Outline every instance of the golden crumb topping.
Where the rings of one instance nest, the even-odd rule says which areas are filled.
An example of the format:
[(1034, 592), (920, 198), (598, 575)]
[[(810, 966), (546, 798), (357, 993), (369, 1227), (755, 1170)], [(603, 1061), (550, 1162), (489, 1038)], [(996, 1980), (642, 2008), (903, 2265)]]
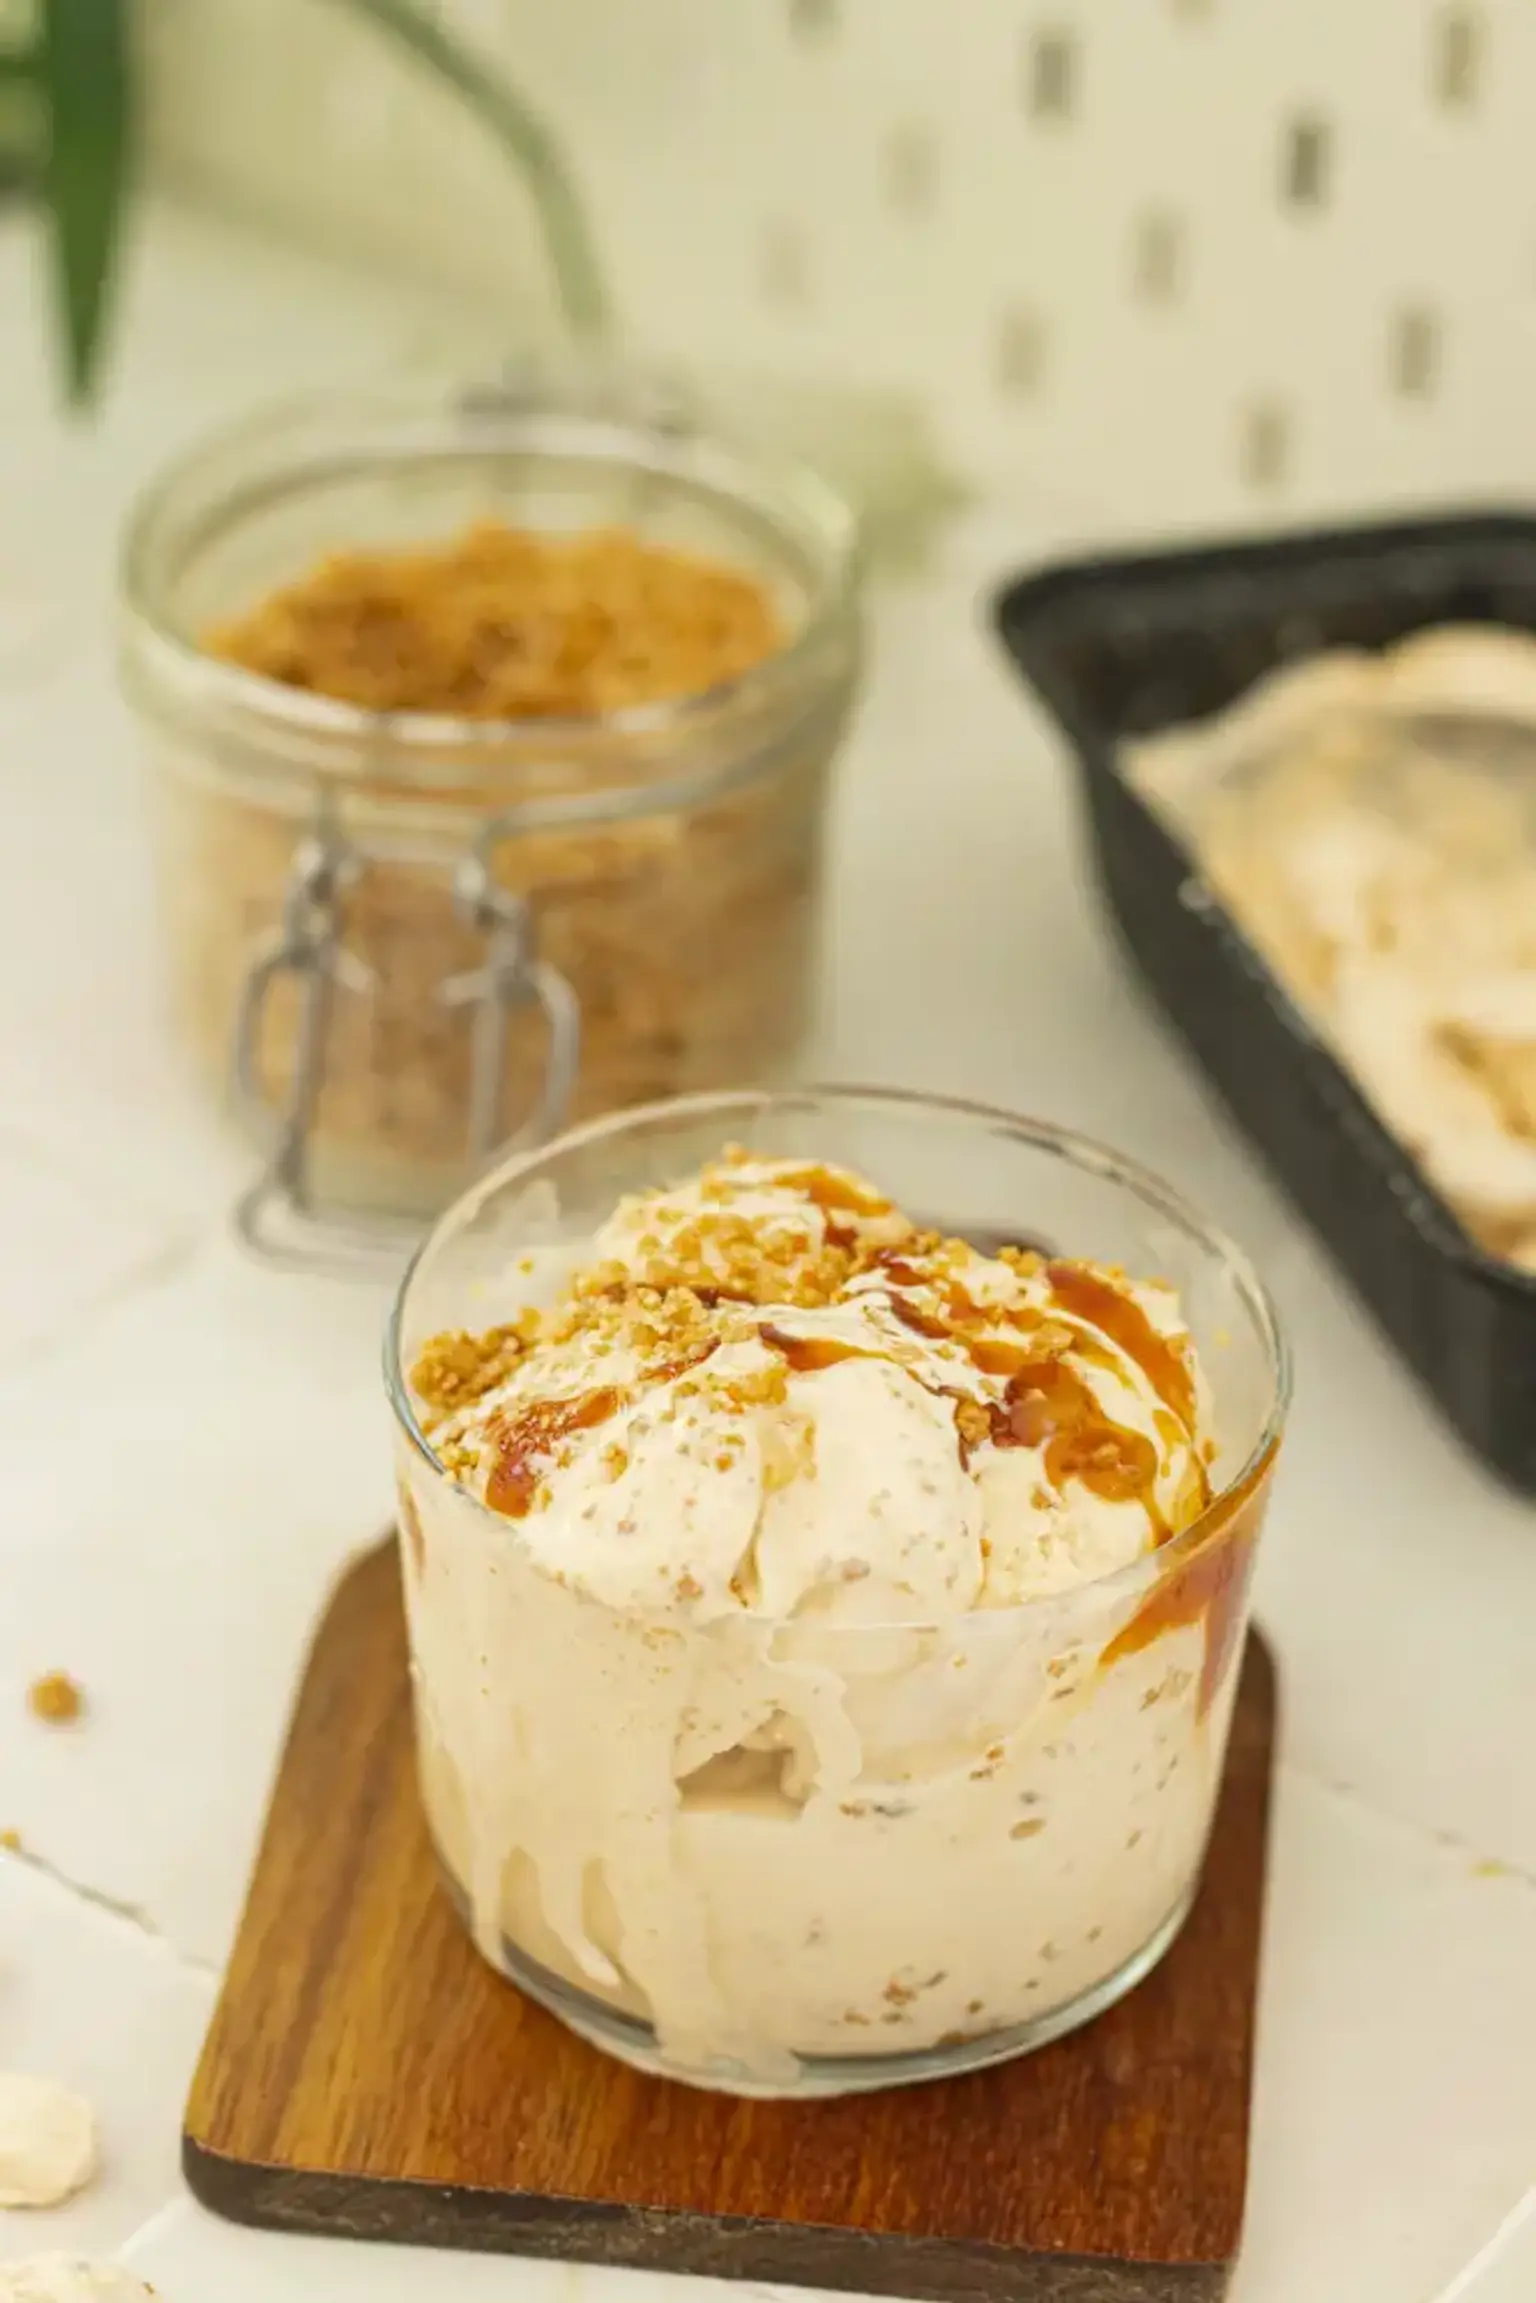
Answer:
[(69, 1724), (78, 1719), (84, 1710), (84, 1697), (82, 1689), (67, 1673), (55, 1669), (38, 1678), (28, 1691), (28, 1703), (35, 1717), (49, 1724)]
[[(547, 1504), (549, 1472), (652, 1387), (671, 1386), (657, 1412), (687, 1421), (702, 1386), (716, 1405), (756, 1422), (766, 1492), (814, 1474), (814, 1430), (791, 1410), (789, 1382), (860, 1358), (889, 1362), (948, 1404), (963, 1466), (983, 1447), (1043, 1450), (1048, 1480), (1078, 1482), (1108, 1500), (1142, 1500), (1153, 1514), (1161, 1446), (1146, 1430), (1123, 1425), (1100, 1404), (1093, 1371), (1132, 1361), (1151, 1390), (1171, 1444), (1194, 1431), (1196, 1399), (1185, 1334), (1162, 1334), (1123, 1275), (1005, 1244), (991, 1253), (916, 1224), (861, 1178), (825, 1165), (750, 1160), (729, 1151), (677, 1193), (658, 1192), (623, 1203), (601, 1236), (598, 1259), (574, 1272), (557, 1301), (476, 1336), (461, 1330), (433, 1337), (411, 1371), (424, 1426), (445, 1469), (480, 1489), (490, 1507), (517, 1519)], [(626, 1446), (609, 1436), (598, 1456), (611, 1482), (628, 1469)], [(538, 1390), (517, 1379), (533, 1353), (539, 1356)], [(853, 1311), (853, 1321), (793, 1317)]]
[[(763, 1223), (732, 1206), (745, 1156), (733, 1147), (699, 1177), (697, 1210), (639, 1232), (630, 1261), (607, 1257), (576, 1272), (559, 1302), (478, 1334), (460, 1330), (438, 1334), (423, 1345), (409, 1375), (430, 1432), (499, 1387), (531, 1350), (581, 1344), (602, 1353), (628, 1348), (653, 1382), (684, 1373), (720, 1345), (757, 1331), (752, 1312), (768, 1307), (819, 1310), (843, 1300), (853, 1282), (888, 1260), (897, 1246), (905, 1263), (969, 1256), (966, 1244), (919, 1231), (858, 1180), (815, 1166), (774, 1171), (774, 1190), (804, 1204), (809, 1219), (803, 1226)], [(783, 1398), (783, 1369), (775, 1365), (738, 1381), (768, 1404)], [(866, 1227), (881, 1218), (878, 1238)]]

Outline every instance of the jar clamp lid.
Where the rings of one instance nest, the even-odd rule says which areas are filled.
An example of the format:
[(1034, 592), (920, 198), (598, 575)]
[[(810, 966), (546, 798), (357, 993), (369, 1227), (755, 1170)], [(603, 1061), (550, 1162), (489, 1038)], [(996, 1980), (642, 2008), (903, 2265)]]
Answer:
[[(295, 849), (279, 927), (256, 951), (242, 988), (234, 1025), (232, 1085), (244, 1113), (272, 1139), (267, 1161), (235, 1206), (236, 1229), (256, 1254), (278, 1263), (350, 1269), (376, 1264), (381, 1248), (399, 1245), (409, 1220), (381, 1217), (369, 1223), (317, 1196), (312, 1177), (312, 1136), (326, 1071), (327, 1037), (337, 988), (367, 998), (378, 976), (343, 943), (342, 896), (372, 861), (405, 861), (398, 841), (376, 848), (344, 836), (323, 801), (317, 824)], [(488, 855), (511, 826), (506, 818), (484, 822), (469, 850), (449, 865), (455, 910), (486, 941), (483, 964), (443, 979), (437, 991), (445, 1010), (469, 1011), (471, 1056), (465, 1155), (477, 1167), (496, 1153), (535, 1145), (559, 1130), (570, 1103), (580, 1057), (580, 1002), (564, 975), (538, 956), (531, 903), (495, 884)], [(273, 1114), (259, 1073), (260, 1034), (269, 998), (283, 977), (296, 985), (298, 1020), (286, 1100)], [(546, 1026), (542, 1075), (532, 1108), (505, 1126), (508, 1025), (518, 1008), (538, 1009)], [(441, 855), (416, 847), (408, 861), (442, 864)]]
[[(145, 495), (130, 524), (124, 551), (123, 675), (160, 771), (175, 1002), (209, 1076), (229, 1080), (263, 1166), (236, 1209), (239, 1233), (260, 1256), (305, 1266), (372, 1267), (499, 1150), (533, 1143), (587, 1110), (780, 1069), (800, 1028), (824, 776), (844, 729), (859, 665), (857, 518), (811, 471), (741, 439), (681, 383), (608, 363), (551, 361), (431, 394), (387, 390), (278, 408), (192, 450)], [(331, 552), (410, 551), (488, 518), (561, 536), (633, 530), (654, 549), (713, 561), (760, 585), (785, 619), (785, 639), (760, 660), (651, 698), (497, 716), (340, 701), (319, 678), (284, 676), (211, 650), (206, 637)]]

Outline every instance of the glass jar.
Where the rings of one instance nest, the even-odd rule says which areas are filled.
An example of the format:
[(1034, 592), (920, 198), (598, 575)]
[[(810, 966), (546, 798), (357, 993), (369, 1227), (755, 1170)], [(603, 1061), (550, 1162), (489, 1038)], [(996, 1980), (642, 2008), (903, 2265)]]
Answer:
[[(590, 2041), (647, 2070), (740, 2093), (829, 2095), (951, 2074), (1023, 2053), (1087, 2021), (1143, 1978), (1173, 1939), (1193, 1898), (1219, 1785), (1248, 1612), (1250, 1572), (1288, 1402), (1288, 1362), (1267, 1294), (1242, 1255), (1155, 1179), (1086, 1140), (974, 1106), (890, 1092), (796, 1091), (686, 1099), (597, 1123), (502, 1167), (441, 1220), (403, 1282), (385, 1354), (397, 1431), (403, 1567), (424, 1805), (449, 1883), (486, 1958)], [(1212, 1393), (1212, 1501), (1197, 1522), (1122, 1570), (1049, 1596), (930, 1622), (853, 1622), (821, 1616), (622, 1614), (539, 1566), (519, 1529), (448, 1476), (417, 1421), (407, 1374), (427, 1336), (507, 1318), (521, 1258), (587, 1243), (622, 1195), (684, 1179), (731, 1141), (761, 1155), (855, 1168), (901, 1206), (987, 1247), (1026, 1237), (1175, 1284)], [(778, 1751), (812, 1751), (793, 1774), (768, 1765), (758, 1724), (789, 1721)]]
[[(785, 1075), (793, 1066), (811, 1006), (827, 774), (849, 713), (860, 658), (856, 537), (851, 513), (809, 473), (740, 447), (672, 391), (584, 370), (435, 398), (391, 392), (326, 400), (272, 412), (190, 453), (142, 500), (129, 526), (124, 565), (123, 672), (152, 753), (174, 1012), (195, 1059), (267, 1149), (268, 1168), (242, 1210), (248, 1236), (275, 1250), (318, 1213), (435, 1210), (505, 1145), (543, 1140), (555, 1124), (664, 1094)], [(781, 648), (745, 675), (700, 695), (578, 719), (501, 721), (369, 712), (243, 669), (206, 652), (206, 634), (339, 550), (439, 542), (486, 516), (538, 531), (622, 528), (720, 562), (763, 586), (786, 634)]]

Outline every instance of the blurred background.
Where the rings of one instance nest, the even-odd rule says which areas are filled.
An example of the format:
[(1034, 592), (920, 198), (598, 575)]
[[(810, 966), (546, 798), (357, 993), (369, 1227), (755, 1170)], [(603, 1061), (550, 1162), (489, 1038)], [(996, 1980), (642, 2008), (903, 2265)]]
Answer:
[[(1084, 0), (978, 0), (939, 10), (928, 0), (654, 0), (628, 9), (608, 0), (441, 0), (437, 19), (534, 96), (560, 134), (588, 198), (620, 311), (642, 341), (691, 356), (919, 393), (956, 464), (1119, 500), (1127, 516), (1162, 521), (1503, 484), (1519, 475), (1536, 368), (1536, 226), (1522, 204), (1536, 17), (1512, 0), (1154, 0), (1130, 10)], [(322, 0), (159, 0), (150, 69), (150, 153), (165, 182), (522, 312), (543, 279), (518, 201), (483, 142)]]
[[(941, 11), (928, 0), (648, 0), (643, 9), (605, 0), (425, 0), (376, 13), (418, 18), (539, 111), (587, 205), (601, 266), (629, 341), (688, 361), (911, 399), (931, 417), (943, 462), (962, 474), (1117, 506), (1122, 521), (1185, 522), (1505, 486), (1520, 478), (1536, 359), (1536, 227), (1521, 200), (1536, 18), (1512, 0), (1160, 0), (1114, 12), (1089, 0), (979, 0)], [(555, 330), (559, 315), (526, 178), (417, 54), (338, 0), (159, 0), (137, 10), (143, 176), (150, 190), (371, 267), (414, 289), (448, 336), (522, 341)], [(61, 11), (104, 26), (120, 10), (97, 0)]]

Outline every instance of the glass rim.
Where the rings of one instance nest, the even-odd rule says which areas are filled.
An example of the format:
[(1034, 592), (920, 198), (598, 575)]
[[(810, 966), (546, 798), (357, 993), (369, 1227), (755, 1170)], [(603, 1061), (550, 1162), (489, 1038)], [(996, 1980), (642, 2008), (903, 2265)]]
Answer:
[[(450, 387), (383, 385), (284, 396), (202, 434), (157, 471), (129, 505), (119, 560), (119, 588), (129, 647), (143, 656), (145, 672), (280, 736), (368, 747), (374, 768), (392, 753), (421, 775), (440, 755), (499, 749), (534, 753), (597, 739), (620, 741), (691, 734), (713, 721), (770, 702), (810, 675), (829, 638), (854, 621), (862, 574), (861, 522), (850, 501), (805, 461), (764, 448), (709, 419), (677, 432), (636, 410), (584, 408), (567, 396), (558, 375), (536, 396), (503, 407), (455, 405)], [(546, 452), (573, 462), (629, 459), (637, 477), (702, 492), (738, 513), (750, 513), (780, 541), (810, 543), (816, 566), (802, 623), (781, 648), (732, 678), (681, 696), (568, 717), (491, 719), (432, 712), (382, 712), (299, 689), (207, 653), (168, 613), (169, 574), (160, 564), (184, 525), (193, 531), (182, 557), (295, 488), (346, 472), (432, 464), (446, 453), (537, 452), (540, 427), (556, 435)], [(304, 449), (309, 427), (352, 422), (362, 435), (353, 448)], [(242, 480), (228, 475), (227, 459), (266, 450), (266, 461)], [(617, 367), (589, 371), (617, 383), (644, 384), (648, 372)], [(446, 426), (463, 424), (463, 442), (446, 443)]]
[[(816, 1636), (837, 1639), (876, 1636), (892, 1632), (949, 1632), (962, 1625), (1030, 1617), (1080, 1601), (1138, 1595), (1188, 1560), (1227, 1523), (1246, 1495), (1259, 1491), (1279, 1450), (1292, 1394), (1291, 1349), (1271, 1293), (1245, 1250), (1222, 1228), (1206, 1219), (1156, 1173), (1086, 1133), (965, 1098), (902, 1088), (835, 1084), (701, 1092), (623, 1108), (509, 1156), (457, 1197), (417, 1243), (398, 1285), (382, 1337), (385, 1388), (397, 1425), (414, 1452), (471, 1510), (515, 1541), (515, 1525), (453, 1479), (434, 1451), (416, 1416), (402, 1353), (404, 1314), (414, 1280), (439, 1243), (461, 1227), (464, 1213), (549, 1161), (668, 1118), (699, 1121), (716, 1114), (725, 1125), (773, 1110), (825, 1105), (973, 1121), (1122, 1186), (1210, 1253), (1231, 1274), (1267, 1352), (1271, 1389), (1262, 1428), (1241, 1462), (1189, 1524), (1166, 1542), (1099, 1577), (998, 1607), (965, 1609), (949, 1617), (815, 1624)], [(803, 1621), (744, 1609), (728, 1620), (768, 1626)]]

